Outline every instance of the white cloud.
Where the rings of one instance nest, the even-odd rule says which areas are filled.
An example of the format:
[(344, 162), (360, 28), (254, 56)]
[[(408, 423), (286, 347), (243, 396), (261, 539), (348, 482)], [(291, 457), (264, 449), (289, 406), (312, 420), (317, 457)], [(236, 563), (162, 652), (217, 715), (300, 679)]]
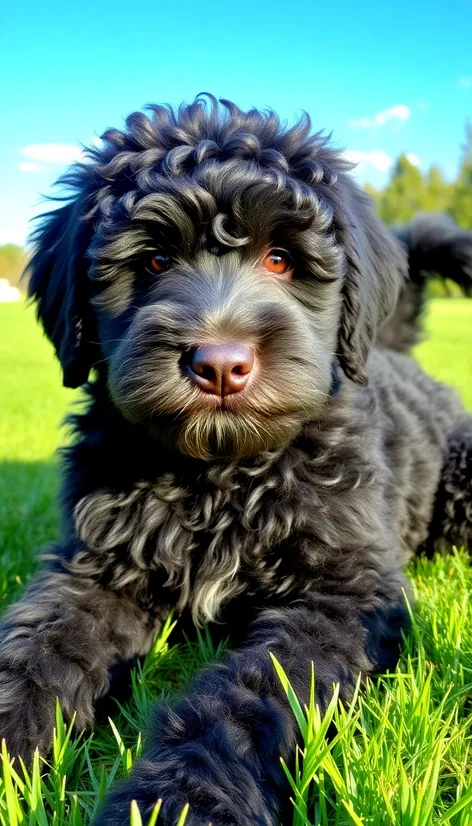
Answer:
[(383, 150), (373, 150), (369, 151), (355, 150), (347, 150), (344, 154), (347, 159), (352, 163), (357, 164), (353, 172), (360, 173), (364, 172), (369, 169), (373, 169), (380, 172), (387, 172), (393, 166), (394, 162), (392, 158)]
[(467, 89), (472, 87), (472, 76), (462, 76), (457, 79), (457, 84), (459, 88)]
[(406, 157), (411, 164), (417, 167), (419, 167), (421, 163), (420, 159), (416, 154), (412, 153), (407, 153)]
[(71, 145), (58, 143), (48, 143), (46, 144), (38, 144), (25, 146), (20, 151), (22, 156), (35, 161), (40, 161), (44, 163), (59, 164), (67, 164), (76, 161), (81, 160), (83, 156), (83, 150), (79, 147)]
[(42, 171), (42, 167), (35, 162), (27, 161), (23, 161), (18, 164), (18, 169), (22, 172), (30, 173), (34, 173)]
[(389, 123), (398, 124), (404, 123), (410, 118), (411, 112), (410, 108), (402, 103), (376, 113), (371, 119), (366, 117), (359, 119), (349, 120), (348, 124), (351, 128), (358, 129), (377, 128), (385, 126)]

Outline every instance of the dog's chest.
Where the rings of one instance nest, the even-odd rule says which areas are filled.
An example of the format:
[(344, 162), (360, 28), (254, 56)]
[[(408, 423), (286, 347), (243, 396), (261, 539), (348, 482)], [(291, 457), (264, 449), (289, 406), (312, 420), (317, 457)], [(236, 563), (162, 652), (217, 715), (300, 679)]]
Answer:
[[(359, 523), (358, 508), (365, 504), (366, 489), (371, 496), (377, 487), (372, 482), (372, 467), (358, 465), (354, 477), (345, 464), (317, 461), (297, 461), (293, 453), (270, 465), (229, 471), (209, 471), (203, 478), (179, 480), (170, 472), (154, 482), (139, 482), (127, 492), (100, 490), (87, 495), (80, 500), (75, 510), (75, 530), (86, 546), (74, 560), (83, 570), (119, 590), (129, 588), (151, 600), (175, 603), (179, 610), (190, 609), (196, 621), (207, 621), (216, 618), (223, 604), (241, 593), (277, 599), (310, 587), (311, 582), (322, 575), (323, 566), (329, 565), (330, 550), (357, 543), (350, 526)], [(378, 502), (373, 502), (362, 522), (363, 541), (377, 531)]]
[(301, 489), (284, 496), (279, 478), (262, 479), (218, 480), (218, 484), (205, 484), (202, 491), (177, 486), (174, 479), (165, 478), (156, 483), (139, 483), (130, 492), (100, 491), (84, 496), (75, 509), (75, 530), (86, 546), (74, 560), (81, 567), (119, 589), (133, 586), (148, 591), (150, 581), (159, 590), (171, 591), (179, 609), (190, 608), (196, 620), (204, 621), (214, 619), (222, 603), (244, 590), (284, 592), (293, 584), (293, 558), (283, 556), (283, 546), (295, 530), (299, 530), (304, 522)]

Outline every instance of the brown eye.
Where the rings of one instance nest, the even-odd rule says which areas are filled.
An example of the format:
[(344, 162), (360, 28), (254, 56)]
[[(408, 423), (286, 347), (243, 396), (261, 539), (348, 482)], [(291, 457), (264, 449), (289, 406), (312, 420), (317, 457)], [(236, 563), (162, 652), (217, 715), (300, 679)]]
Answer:
[(285, 250), (279, 249), (272, 249), (263, 257), (262, 264), (265, 269), (272, 273), (280, 275), (286, 274), (292, 270), (293, 263), (289, 255)]
[(148, 264), (148, 268), (152, 273), (160, 274), (168, 270), (171, 264), (171, 259), (168, 255), (156, 254), (149, 258)]

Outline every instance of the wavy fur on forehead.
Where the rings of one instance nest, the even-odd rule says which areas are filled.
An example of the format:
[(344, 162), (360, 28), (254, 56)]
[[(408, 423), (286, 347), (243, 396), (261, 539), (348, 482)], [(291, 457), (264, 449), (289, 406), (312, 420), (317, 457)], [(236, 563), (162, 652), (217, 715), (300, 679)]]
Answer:
[[(339, 174), (352, 168), (340, 153), (328, 147), (328, 138), (320, 132), (311, 135), (311, 119), (305, 114), (291, 129), (287, 127), (272, 110), (243, 112), (231, 102), (223, 100), (219, 104), (213, 96), (207, 95), (177, 109), (162, 105), (147, 106), (148, 114), (134, 112), (126, 120), (124, 130), (108, 129), (102, 136), (103, 146), (87, 149), (88, 163), (77, 164), (60, 180), (78, 192), (91, 187), (90, 216), (99, 214), (126, 222), (131, 217), (141, 220), (160, 218), (163, 222), (177, 225), (181, 242), (187, 248), (192, 223), (211, 222), (213, 235), (218, 243), (232, 247), (242, 246), (250, 240), (250, 234), (235, 234), (235, 218), (246, 233), (250, 232), (249, 221), (242, 221), (240, 199), (267, 200), (265, 218), (280, 222), (290, 217), (295, 229), (307, 228), (318, 217), (324, 229), (333, 229), (334, 209), (323, 191), (337, 184)], [(222, 203), (230, 215), (221, 214)], [(279, 197), (277, 207), (273, 201), (275, 192)], [(228, 216), (233, 232), (228, 231)], [(315, 197), (314, 186), (319, 187)]]
[(112, 183), (127, 166), (134, 174), (147, 170), (158, 170), (168, 175), (178, 175), (191, 172), (195, 167), (211, 159), (222, 161), (232, 158), (256, 162), (260, 167), (267, 167), (295, 177), (311, 185), (324, 183), (330, 186), (336, 182), (338, 172), (348, 170), (351, 166), (340, 154), (326, 147), (328, 140), (321, 132), (312, 135), (310, 117), (305, 114), (293, 127), (287, 128), (272, 110), (243, 112), (232, 102), (222, 99), (219, 104), (212, 95), (198, 96), (192, 104), (180, 106), (176, 111), (172, 106), (152, 105), (148, 107), (149, 117), (138, 111), (126, 118), (126, 130), (109, 129), (102, 136), (105, 146), (98, 150), (91, 150), (92, 158), (102, 165), (101, 174)]
[(125, 130), (109, 129), (103, 135), (103, 146), (89, 148), (86, 162), (75, 164), (60, 182), (71, 190), (70, 203), (44, 216), (32, 239), (36, 250), (30, 263), (30, 295), (37, 301), (39, 317), (59, 356), (67, 386), (78, 386), (86, 381), (91, 367), (104, 356), (92, 342), (97, 339), (90, 303), (89, 273), (94, 265), (99, 277), (110, 274), (151, 245), (160, 232), (177, 232), (176, 246), (186, 254), (198, 240), (198, 233), (207, 233), (206, 243), (231, 248), (257, 242), (257, 234), (281, 224), (293, 233), (289, 240), (300, 244), (304, 232), (302, 255), (305, 262), (316, 261), (316, 277), (340, 277), (343, 302), (338, 334), (337, 356), (346, 375), (360, 384), (368, 383), (364, 367), (376, 330), (393, 309), (406, 272), (406, 253), (376, 218), (370, 200), (347, 174), (351, 166), (339, 152), (329, 147), (326, 136), (311, 132), (311, 122), (306, 114), (290, 129), (271, 111), (242, 111), (230, 102), (207, 96), (175, 109), (169, 106), (150, 106), (148, 115), (136, 111), (127, 118)]

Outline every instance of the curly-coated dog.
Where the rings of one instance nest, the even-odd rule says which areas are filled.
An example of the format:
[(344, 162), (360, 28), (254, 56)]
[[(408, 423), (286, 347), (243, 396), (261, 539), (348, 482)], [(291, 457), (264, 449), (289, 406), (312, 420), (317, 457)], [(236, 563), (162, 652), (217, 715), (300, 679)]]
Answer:
[[(443, 219), (418, 218), (399, 242), (376, 219), (369, 199), (350, 178), (348, 164), (305, 119), (289, 129), (272, 112), (246, 111), (209, 97), (178, 109), (160, 106), (130, 116), (123, 131), (112, 129), (65, 178), (72, 196), (39, 224), (30, 269), (30, 292), (47, 335), (54, 342), (67, 386), (85, 385), (87, 408), (73, 419), (75, 442), (64, 451), (61, 539), (51, 551), (48, 566), (4, 617), (0, 638), (0, 733), (13, 753), (29, 757), (35, 746), (48, 750), (57, 695), (68, 718), (76, 711), (78, 728), (92, 725), (96, 702), (108, 694), (117, 665), (146, 654), (170, 608), (200, 624), (217, 619), (233, 636), (234, 647), (223, 663), (207, 668), (174, 706), (157, 709), (146, 756), (106, 802), (96, 822), (113, 826), (129, 823), (129, 802), (135, 798), (144, 817), (162, 797), (161, 822), (172, 825), (187, 800), (191, 806), (187, 824), (275, 824), (287, 794), (279, 756), (290, 759), (297, 739), (296, 728), (268, 652), (282, 664), (302, 702), (307, 696), (314, 661), (318, 702), (324, 706), (336, 682), (347, 699), (358, 677), (394, 666), (405, 621), (403, 567), (417, 547), (441, 536), (468, 539), (472, 534), (471, 423), (453, 393), (426, 376), (409, 357), (392, 349), (408, 349), (417, 326), (425, 270), (435, 269), (470, 284), (472, 253), (471, 237)], [(380, 334), (385, 347), (371, 349), (377, 333), (396, 306), (396, 317)], [(409, 258), (412, 280), (405, 286)]]

